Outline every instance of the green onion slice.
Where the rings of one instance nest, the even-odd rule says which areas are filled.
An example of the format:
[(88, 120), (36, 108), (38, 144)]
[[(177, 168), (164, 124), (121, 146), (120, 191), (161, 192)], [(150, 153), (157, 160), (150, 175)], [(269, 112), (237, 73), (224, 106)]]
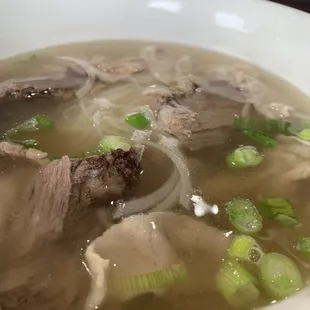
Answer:
[(262, 198), (258, 201), (266, 217), (275, 220), (285, 226), (292, 227), (296, 226), (300, 223), (296, 215), (296, 211), (295, 210), (292, 206), (289, 200), (282, 198)]
[(262, 229), (262, 218), (255, 206), (248, 200), (236, 199), (226, 204), (226, 212), (229, 218), (230, 223), (241, 233), (248, 234), (254, 234), (258, 232)]
[(236, 117), (233, 126), (234, 129), (237, 130), (245, 131), (250, 130), (257, 130), (265, 133), (282, 134), (288, 134), (289, 132), (288, 130), (291, 124), (288, 122), (282, 120), (260, 119), (251, 118), (243, 117)]
[(227, 161), (228, 167), (234, 169), (252, 167), (258, 166), (263, 160), (263, 156), (259, 153), (255, 147), (251, 146), (245, 146), (239, 148), (235, 150), (227, 157)]
[(15, 144), (18, 144), (24, 147), (25, 148), (37, 148), (39, 146), (39, 142), (37, 140), (33, 139), (30, 139), (26, 140), (8, 140), (11, 142)]
[(254, 141), (259, 143), (260, 144), (265, 147), (273, 147), (277, 145), (277, 141), (274, 139), (266, 135), (262, 132), (257, 130), (247, 130), (243, 132), (247, 137)]
[(306, 139), (309, 138), (309, 133), (310, 125), (309, 120), (304, 120), (298, 119), (298, 121), (293, 121), (295, 122), (291, 124), (288, 129), (288, 133), (291, 135), (295, 135), (296, 136), (302, 140), (308, 141), (310, 141)]
[(310, 141), (310, 129), (305, 129), (301, 131), (296, 134), (296, 136), (300, 139), (304, 141)]
[(275, 253), (271, 253), (263, 256), (261, 261), (260, 268), (261, 279), (267, 293), (272, 297), (278, 299), (282, 299), (286, 298), (290, 296), (298, 291), (303, 288), (303, 281), (299, 270), (293, 261), (287, 257), (281, 254)]
[(255, 239), (249, 236), (243, 235), (234, 238), (231, 243), (228, 252), (228, 256), (232, 258), (235, 258), (241, 261), (248, 262), (258, 265), (259, 265), (261, 259), (264, 254), (263, 250), (262, 249)]
[(122, 149), (124, 151), (129, 151), (131, 147), (131, 145), (123, 138), (119, 136), (107, 136), (99, 142), (99, 146), (98, 147), (99, 151), (103, 154), (107, 154), (114, 150), (118, 149)]
[(231, 259), (229, 259), (224, 261), (216, 279), (216, 285), (218, 290), (228, 303), (233, 306), (236, 307), (248, 306), (258, 300), (260, 294), (259, 290), (255, 287), (256, 279), (236, 261)]
[(180, 264), (161, 270), (156, 271), (149, 273), (138, 275), (120, 277), (122, 276), (111, 276), (109, 280), (109, 284), (112, 289), (122, 293), (139, 293), (148, 292), (151, 290), (162, 289), (167, 288), (186, 279), (187, 275), (187, 271), (184, 265)]
[(282, 120), (261, 119), (242, 117), (236, 117), (233, 126), (234, 130), (247, 131), (260, 131), (264, 133), (275, 134), (294, 135), (298, 136), (302, 140), (310, 141), (310, 124), (309, 120), (300, 120), (297, 122), (292, 123)]
[(20, 132), (32, 132), (45, 129), (50, 129), (54, 127), (55, 127), (55, 123), (48, 117), (46, 115), (38, 114), (27, 120), (23, 123), (14, 128), (7, 131), (7, 136), (11, 136)]
[(308, 258), (310, 258), (310, 237), (305, 237), (301, 239), (297, 242), (297, 243), (296, 247), (297, 251), (301, 253), (304, 256)]
[(299, 225), (300, 223), (300, 221), (295, 217), (291, 217), (286, 215), (280, 214), (279, 214), (272, 218), (284, 226), (289, 227), (295, 227)]
[(127, 116), (126, 121), (127, 123), (136, 129), (143, 130), (141, 129), (145, 129), (150, 126), (150, 121), (146, 116), (141, 113), (135, 113)]

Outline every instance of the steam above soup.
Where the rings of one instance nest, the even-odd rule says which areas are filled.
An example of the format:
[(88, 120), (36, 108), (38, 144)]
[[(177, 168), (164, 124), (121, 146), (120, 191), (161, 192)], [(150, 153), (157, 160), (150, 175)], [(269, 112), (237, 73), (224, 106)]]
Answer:
[(310, 235), (307, 223), (309, 198), (310, 122), (309, 100), (283, 81), (259, 69), (226, 56), (183, 46), (134, 42), (96, 42), (57, 47), (39, 51), (32, 55), (22, 55), (0, 62), (0, 157), (0, 192), (0, 308), (25, 310), (158, 309), (251, 309), (287, 298), (307, 285), (309, 277)]

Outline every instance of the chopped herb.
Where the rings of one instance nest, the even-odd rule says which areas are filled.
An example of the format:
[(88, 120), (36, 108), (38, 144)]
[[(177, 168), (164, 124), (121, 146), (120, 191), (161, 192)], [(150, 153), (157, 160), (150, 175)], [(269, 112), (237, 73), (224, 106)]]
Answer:
[(229, 218), (229, 222), (236, 228), (238, 232), (246, 234), (254, 234), (258, 232), (262, 229), (262, 218), (255, 206), (248, 200), (236, 199), (226, 204), (226, 212)]
[(242, 261), (253, 263), (258, 265), (264, 253), (262, 249), (253, 237), (242, 235), (234, 238), (231, 243), (228, 252), (228, 256), (232, 258), (235, 258)]
[(260, 143), (262, 146), (267, 147), (273, 147), (277, 145), (277, 141), (274, 139), (266, 135), (261, 131), (255, 130), (247, 130), (243, 132), (247, 137), (256, 142)]
[(37, 140), (33, 139), (30, 139), (26, 140), (8, 140), (13, 143), (18, 144), (26, 148), (37, 148), (39, 146), (39, 142)]
[(304, 237), (297, 242), (296, 249), (298, 251), (304, 256), (308, 258), (310, 258), (310, 237)]
[(296, 215), (296, 212), (289, 200), (282, 198), (262, 198), (258, 201), (262, 209), (265, 216), (269, 218), (277, 221), (283, 225), (293, 227), (298, 225), (299, 221)]
[(264, 132), (262, 133), (277, 134), (286, 134), (288, 133), (288, 129), (291, 124), (288, 122), (282, 120), (262, 119), (258, 119), (242, 117), (236, 117), (233, 126), (234, 130), (249, 131), (256, 130)]
[(103, 154), (107, 154), (114, 150), (119, 149), (121, 149), (125, 151), (129, 151), (131, 147), (131, 145), (123, 138), (119, 136), (107, 136), (99, 142), (99, 146), (98, 147), (99, 151)]
[(232, 259), (229, 259), (224, 261), (216, 279), (216, 286), (218, 290), (225, 299), (229, 304), (235, 307), (242, 307), (251, 305), (259, 299), (260, 293), (256, 286), (256, 279), (244, 268), (236, 261)]
[(301, 131), (296, 134), (296, 136), (300, 139), (304, 141), (310, 141), (310, 129), (305, 129)]
[(148, 273), (129, 276), (111, 276), (109, 284), (117, 291), (121, 293), (142, 293), (147, 292), (150, 290), (165, 289), (177, 283), (181, 282), (185, 280), (187, 276), (187, 271), (186, 267), (182, 264), (178, 265), (175, 265), (161, 270), (157, 270), (153, 272)]
[(273, 219), (280, 223), (284, 226), (290, 227), (294, 227), (298, 226), (300, 222), (299, 221), (296, 217), (293, 217), (282, 214), (276, 214)]
[(150, 121), (146, 116), (141, 113), (135, 113), (127, 116), (126, 121), (127, 123), (136, 129), (141, 129), (139, 130), (145, 129), (150, 126)]
[(284, 299), (290, 296), (303, 288), (303, 283), (301, 275), (299, 270), (293, 261), (287, 257), (283, 255), (276, 253), (271, 253), (263, 256), (261, 261), (260, 268), (260, 272), (262, 281), (266, 291), (272, 298), (280, 299)]
[(263, 160), (263, 156), (259, 153), (255, 147), (251, 146), (245, 146), (239, 148), (235, 150), (227, 157), (227, 161), (228, 167), (234, 169), (241, 168), (254, 167), (260, 164)]
[(7, 136), (11, 136), (20, 132), (34, 132), (39, 130), (50, 129), (54, 127), (55, 125), (54, 121), (53, 121), (48, 117), (44, 115), (38, 114), (27, 120), (23, 123), (14, 128), (13, 128), (8, 131), (7, 132)]

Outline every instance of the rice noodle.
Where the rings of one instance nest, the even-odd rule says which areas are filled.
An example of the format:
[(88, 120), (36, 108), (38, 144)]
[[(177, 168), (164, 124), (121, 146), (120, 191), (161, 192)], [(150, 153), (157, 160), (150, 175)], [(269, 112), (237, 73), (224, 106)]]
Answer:
[[(179, 176), (176, 174), (175, 168), (168, 180), (156, 191), (149, 195), (138, 199), (120, 203), (117, 208), (114, 214), (114, 218), (118, 218), (138, 213), (152, 209), (152, 211), (160, 211), (167, 210), (173, 206), (178, 200), (184, 208), (189, 208), (192, 190), (190, 179), (190, 175), (184, 159), (181, 153), (178, 149), (178, 140), (171, 137), (161, 136), (158, 145), (154, 142), (145, 140), (137, 141), (147, 146), (155, 148), (168, 156), (175, 166), (178, 172)], [(182, 179), (179, 182), (179, 177)]]
[(178, 200), (180, 196), (181, 188), (181, 181), (179, 180), (171, 193), (161, 202), (155, 206), (152, 210), (152, 212), (165, 211), (166, 211), (172, 207), (174, 205), (175, 205)]
[(171, 55), (161, 48), (155, 45), (150, 45), (152, 46), (148, 46), (140, 52), (140, 57), (146, 62), (151, 73), (157, 80), (165, 84), (171, 84), (172, 81), (173, 83), (174, 63)]
[(142, 140), (149, 140), (151, 138), (152, 132), (151, 130), (135, 130), (133, 133), (132, 137), (131, 138), (132, 141), (136, 141), (138, 142)]
[(165, 96), (168, 96), (172, 94), (172, 90), (167, 87), (162, 85), (158, 85), (154, 84), (156, 85), (152, 85), (145, 88), (142, 92), (143, 95), (146, 96), (152, 95), (161, 94)]
[[(180, 204), (186, 208), (189, 208), (190, 202), (190, 197), (192, 192), (192, 188), (190, 178), (190, 174), (184, 159), (181, 153), (178, 148), (171, 144), (169, 146), (166, 141), (167, 137), (165, 139), (161, 138), (160, 145), (150, 141), (146, 141), (143, 143), (147, 146), (151, 146), (161, 151), (167, 155), (173, 162), (178, 170), (181, 180), (181, 188), (179, 200)], [(170, 138), (174, 140), (176, 139)]]
[(81, 59), (76, 58), (72, 57), (62, 56), (57, 58), (59, 59), (74, 62), (80, 66), (84, 69), (88, 76), (86, 81), (84, 85), (78, 90), (75, 93), (77, 98), (81, 99), (82, 98), (86, 96), (91, 90), (95, 81), (96, 73), (96, 71), (94, 67), (93, 67), (87, 62)]
[[(137, 89), (136, 85), (132, 84), (126, 85), (114, 86), (112, 89), (105, 89), (104, 92), (96, 94), (95, 98), (91, 99), (87, 97), (80, 100), (78, 105), (70, 106), (62, 112), (64, 116), (65, 120), (63, 129), (67, 131), (76, 131), (81, 133), (84, 137), (93, 135), (94, 128), (99, 133), (100, 137), (105, 134), (121, 135), (130, 138), (133, 132), (133, 128), (126, 123), (125, 119), (128, 114), (141, 111), (144, 114), (153, 122), (155, 118), (150, 108), (139, 104), (144, 103), (142, 94)], [(69, 117), (71, 121), (67, 121)]]
[(113, 84), (120, 81), (128, 79), (130, 75), (130, 72), (124, 73), (114, 73), (116, 72), (111, 73), (107, 72), (96, 67), (92, 65), (86, 61), (81, 59), (70, 57), (59, 57), (59, 59), (61, 59), (70, 61), (74, 62), (84, 68), (87, 73), (92, 76), (99, 78), (102, 82), (110, 84)]
[(156, 45), (147, 46), (147, 47), (140, 51), (140, 57), (146, 62), (151, 73), (157, 80), (166, 85), (170, 85), (174, 83), (181, 77), (190, 73), (191, 69), (191, 59), (189, 56), (185, 55), (180, 58), (177, 58), (161, 47)]
[(172, 204), (176, 202), (180, 191), (175, 192), (175, 189), (178, 183), (179, 177), (177, 170), (174, 168), (172, 173), (166, 182), (158, 189), (154, 192), (149, 195), (145, 196), (141, 198), (125, 202), (119, 203), (115, 212), (113, 216), (115, 218), (126, 217), (138, 213), (147, 211), (151, 209), (160, 204), (160, 209), (165, 210), (169, 208)]
[(152, 125), (153, 127), (156, 126), (156, 119), (154, 113), (150, 107), (148, 106), (140, 106), (139, 108), (142, 113), (152, 122)]

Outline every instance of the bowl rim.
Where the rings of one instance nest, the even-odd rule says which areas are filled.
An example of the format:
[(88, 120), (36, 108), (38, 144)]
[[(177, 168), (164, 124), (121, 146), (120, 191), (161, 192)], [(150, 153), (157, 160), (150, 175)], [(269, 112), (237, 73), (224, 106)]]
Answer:
[[(12, 0), (0, 0), (0, 11), (3, 15), (2, 21), (4, 26), (0, 32), (0, 41), (2, 46), (9, 45), (9, 49), (3, 49), (0, 53), (0, 60), (16, 54), (16, 51), (27, 52), (40, 48), (39, 40), (46, 43), (42, 44), (45, 46), (49, 39), (43, 37), (43, 33), (39, 32), (39, 37), (37, 41), (32, 39), (27, 33), (30, 28), (30, 33), (36, 33), (35, 22), (35, 16), (44, 26), (50, 36), (55, 30), (60, 38), (70, 43), (69, 36), (60, 33), (66, 27), (65, 20), (66, 18), (70, 19), (70, 14), (76, 19), (79, 13), (88, 8), (85, 5), (85, 0), (69, 0), (65, 1), (59, 0), (50, 1), (34, 0), (29, 0), (18, 3), (19, 8), (16, 13), (16, 1)], [(275, 28), (279, 25), (285, 27), (285, 30), (271, 28), (275, 35), (277, 30), (280, 37), (279, 42), (275, 42), (270, 39), (270, 43), (275, 43), (271, 46), (278, 52), (285, 46), (285, 40), (289, 41), (296, 36), (296, 42), (300, 42), (307, 41), (308, 35), (300, 30), (303, 26), (310, 29), (310, 14), (287, 6), (282, 4), (264, 0), (234, 0), (232, 5), (231, 0), (204, 1), (205, 0), (164, 0), (161, 2), (170, 3), (178, 3), (189, 9), (198, 13), (201, 5), (213, 7), (215, 12), (220, 12), (220, 6), (222, 5), (228, 13), (234, 13), (242, 19), (245, 29), (237, 29), (239, 27), (224, 30), (224, 24), (214, 27), (220, 35), (225, 32), (227, 37), (229, 33), (234, 35), (236, 40), (249, 39), (249, 35), (254, 34), (257, 29), (252, 29), (251, 21), (245, 17), (246, 11), (250, 12), (254, 19), (263, 20), (269, 23), (272, 18), (277, 18), (277, 23), (273, 23)], [(129, 14), (134, 14), (134, 9), (140, 10), (143, 13), (151, 14), (151, 9), (149, 5), (154, 0), (132, 0), (131, 4), (134, 8), (128, 6), (128, 0), (93, 0), (89, 9), (93, 16), (80, 16), (82, 25), (92, 27), (99, 24), (93, 23), (91, 19), (98, 19), (97, 9), (106, 6), (112, 13), (123, 4), (128, 10)], [(300, 76), (289, 69), (291, 65), (286, 66), (282, 63), (277, 66), (277, 75), (285, 76), (286, 71), (290, 77), (292, 83), (300, 89), (310, 97), (310, 75), (305, 73)], [(310, 286), (290, 298), (273, 305), (263, 308), (266, 310), (290, 310), (294, 305), (297, 299), (303, 298), (306, 307), (298, 310), (305, 310), (307, 306), (307, 297), (310, 301)], [(295, 56), (294, 60), (299, 57), (304, 58), (310, 53), (310, 39), (309, 43), (305, 43), (301, 47), (302, 52), (300, 56), (297, 49), (292, 49), (291, 54)], [(182, 14), (182, 12), (170, 14), (168, 19), (163, 18), (163, 23), (168, 23), (169, 17), (173, 23), (178, 20), (177, 16), (182, 17), (184, 21), (189, 22)], [(60, 16), (54, 16), (54, 19), (58, 18), (59, 24), (54, 28), (49, 16), (56, 12)], [(267, 69), (272, 66), (272, 61), (262, 61), (261, 65), (263, 69)], [(168, 9), (156, 10), (156, 16), (164, 15), (168, 14)], [(303, 65), (310, 68), (310, 56), (308, 61), (306, 58)], [(88, 35), (87, 31), (80, 35), (82, 42)], [(16, 14), (20, 14), (22, 18), (19, 23), (16, 23)], [(55, 10), (56, 5), (64, 7), (63, 12)], [(29, 39), (31, 44), (24, 44), (20, 41), (25, 40), (25, 38)], [(125, 23), (128, 27), (130, 31), (134, 31), (135, 27)], [(200, 16), (198, 21), (203, 25), (207, 25)], [(175, 41), (181, 43), (182, 32)], [(36, 15), (35, 11), (41, 10), (42, 16)], [(98, 31), (95, 36), (99, 37), (102, 32)], [(242, 42), (235, 45), (243, 48)], [(189, 35), (184, 29), (184, 37)], [(73, 6), (70, 12), (68, 3)], [(287, 36), (291, 39), (286, 39), (285, 32), (287, 29)], [(170, 30), (171, 38), (175, 32)], [(58, 38), (53, 37), (53, 42), (58, 40)], [(291, 56), (287, 56), (287, 61), (290, 61)], [(6, 29), (10, 29), (10, 33), (6, 33)], [(77, 36), (71, 41), (77, 41)], [(29, 48), (32, 43), (35, 48)], [(214, 48), (220, 48), (215, 43)], [(94, 35), (90, 40), (96, 39)], [(287, 21), (291, 22), (290, 28)], [(30, 9), (26, 10), (30, 3)], [(220, 51), (229, 53), (228, 51), (220, 50)], [(249, 31), (242, 33), (242, 30)], [(257, 38), (261, 39), (258, 33)], [(72, 34), (75, 31), (71, 29)], [(26, 14), (22, 15), (25, 10)], [(263, 52), (260, 57), (264, 56)], [(273, 60), (277, 60), (275, 56)]]

